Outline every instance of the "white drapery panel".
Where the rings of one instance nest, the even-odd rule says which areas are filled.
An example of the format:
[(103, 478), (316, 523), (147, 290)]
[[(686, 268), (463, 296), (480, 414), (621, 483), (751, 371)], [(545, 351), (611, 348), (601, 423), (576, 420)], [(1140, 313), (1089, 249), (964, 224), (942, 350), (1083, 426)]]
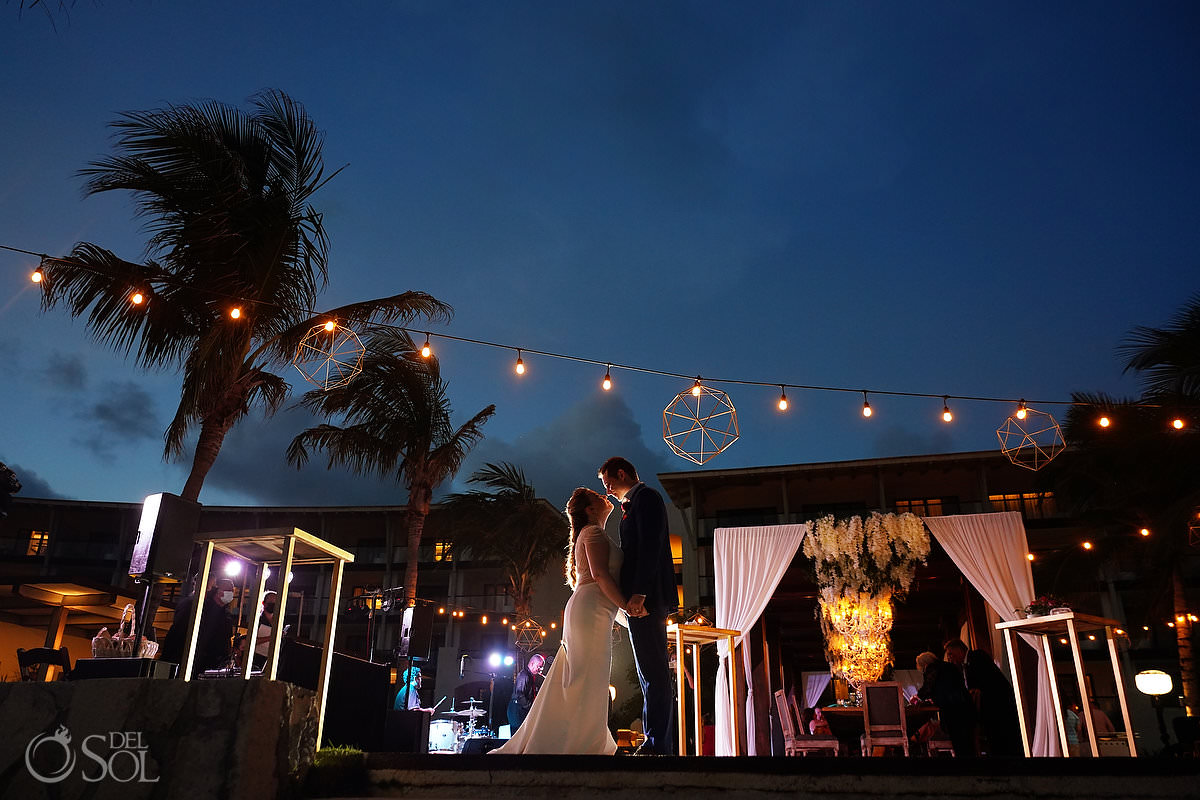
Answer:
[(831, 673), (827, 672), (801, 672), (802, 678), (805, 708), (812, 708), (816, 706), (819, 699), (831, 682), (832, 678)]
[[(717, 528), (714, 532), (714, 570), (716, 627), (747, 632), (760, 617), (808, 530), (807, 524), (731, 528)], [(729, 718), (728, 659), (732, 656), (725, 641), (718, 641), (719, 664), (716, 678), (715, 703), (716, 755), (738, 755), (729, 751), (730, 726), (737, 723)], [(746, 714), (747, 724), (747, 754), (756, 755), (754, 731), (755, 721), (752, 684), (747, 680)], [(749, 676), (749, 648), (744, 648), (743, 675)]]
[[(962, 573), (1001, 619), (1008, 621), (1018, 618), (1015, 609), (1025, 606), (1035, 595), (1031, 569), (1027, 558), (1028, 544), (1020, 512), (994, 513), (923, 518), (926, 524)], [(1062, 756), (1057, 734), (1056, 719), (1049, 683), (1049, 665), (1035, 637), (1022, 635), (1038, 654), (1038, 684), (1035, 725), (1031, 751), (1034, 756)]]

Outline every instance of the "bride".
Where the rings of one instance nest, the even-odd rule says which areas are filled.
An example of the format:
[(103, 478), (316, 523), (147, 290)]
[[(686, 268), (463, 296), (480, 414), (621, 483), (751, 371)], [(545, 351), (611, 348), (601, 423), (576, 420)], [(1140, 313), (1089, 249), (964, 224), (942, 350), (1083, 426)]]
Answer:
[(506, 744), (490, 752), (506, 754), (612, 754), (618, 749), (607, 726), (613, 623), (618, 611), (627, 611), (627, 598), (623, 597), (613, 576), (619, 572), (622, 552), (610, 543), (602, 528), (614, 507), (606, 497), (582, 486), (574, 491), (565, 508), (571, 525), (566, 564), (567, 583), (574, 591), (565, 608), (562, 644), (523, 724)]

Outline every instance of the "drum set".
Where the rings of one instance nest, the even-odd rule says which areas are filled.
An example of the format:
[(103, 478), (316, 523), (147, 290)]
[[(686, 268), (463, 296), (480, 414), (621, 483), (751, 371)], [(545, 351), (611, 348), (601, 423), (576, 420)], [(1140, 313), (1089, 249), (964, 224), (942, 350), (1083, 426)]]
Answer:
[(488, 712), (480, 707), (481, 701), (471, 698), (467, 702), (467, 707), (462, 710), (445, 712), (437, 715), (430, 723), (428, 752), (442, 754), (461, 753), (465, 742), (474, 738), (489, 738), (493, 735), (491, 730), (477, 721), (486, 716)]

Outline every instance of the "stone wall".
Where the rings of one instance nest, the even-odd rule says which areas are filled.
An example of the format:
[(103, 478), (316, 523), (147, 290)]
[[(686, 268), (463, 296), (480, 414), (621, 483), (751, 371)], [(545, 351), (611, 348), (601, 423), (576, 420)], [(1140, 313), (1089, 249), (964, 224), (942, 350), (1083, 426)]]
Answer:
[(0, 683), (0, 797), (39, 800), (177, 798), (218, 799), (287, 797), (291, 792), (293, 777), (307, 767), (315, 754), (316, 714), (313, 692), (288, 683), (259, 680), (178, 681), (123, 678), (43, 683)]

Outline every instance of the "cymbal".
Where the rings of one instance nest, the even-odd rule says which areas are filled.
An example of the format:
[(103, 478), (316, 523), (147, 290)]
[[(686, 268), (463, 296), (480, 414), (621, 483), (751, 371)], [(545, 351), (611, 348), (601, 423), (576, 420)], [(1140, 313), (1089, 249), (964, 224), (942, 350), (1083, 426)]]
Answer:
[(450, 712), (457, 716), (464, 717), (472, 717), (470, 718), (485, 716), (487, 712), (481, 709), (473, 709), (475, 708), (454, 712)]

